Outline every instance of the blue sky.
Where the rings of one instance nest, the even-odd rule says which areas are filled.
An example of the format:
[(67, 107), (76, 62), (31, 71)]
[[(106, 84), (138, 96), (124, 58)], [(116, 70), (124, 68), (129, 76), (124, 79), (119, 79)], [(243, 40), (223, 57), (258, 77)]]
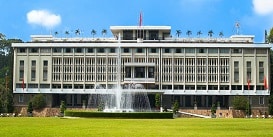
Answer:
[(18, 38), (26, 41), (30, 41), (30, 35), (37, 34), (49, 34), (52, 32), (59, 31), (58, 37), (65, 36), (64, 31), (71, 31), (71, 36), (77, 28), (82, 31), (81, 37), (91, 37), (91, 30), (94, 29), (97, 31), (97, 37), (101, 37), (101, 29), (107, 29), (108, 32), (107, 37), (112, 37), (109, 27), (115, 25), (138, 25), (138, 19), (141, 10), (143, 13), (143, 25), (168, 25), (172, 27), (172, 35), (175, 35), (175, 30), (182, 30), (182, 37), (187, 37), (186, 33), (187, 29), (192, 31), (192, 37), (196, 37), (197, 31), (201, 30), (203, 34), (202, 37), (208, 37), (207, 32), (213, 29), (214, 37), (218, 37), (219, 32), (223, 32), (225, 37), (229, 37), (236, 32), (235, 26), (235, 22), (240, 22), (240, 34), (255, 35), (255, 42), (264, 42), (264, 30), (270, 30), (273, 26), (273, 0), (169, 0), (165, 1), (161, 0), (89, 0), (0, 0), (0, 32), (6, 35), (6, 38)]

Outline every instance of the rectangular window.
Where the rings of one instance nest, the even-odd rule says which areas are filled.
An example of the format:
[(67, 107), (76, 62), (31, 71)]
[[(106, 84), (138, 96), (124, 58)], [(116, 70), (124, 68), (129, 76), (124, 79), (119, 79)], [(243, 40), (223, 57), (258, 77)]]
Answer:
[(38, 53), (38, 48), (30, 48), (29, 51), (31, 53)]
[(47, 81), (48, 74), (47, 70), (43, 70), (43, 81)]
[(136, 53), (143, 53), (144, 52), (143, 48), (137, 48), (136, 51)]
[(25, 53), (26, 51), (26, 49), (24, 48), (18, 48), (17, 52), (18, 50), (18, 53)]
[(246, 63), (247, 71), (247, 80), (251, 80), (251, 61), (247, 61)]
[(182, 53), (182, 49), (180, 48), (176, 48), (175, 51), (177, 53)]
[(237, 83), (239, 82), (239, 61), (235, 61), (234, 64), (234, 82)]
[(36, 71), (35, 70), (31, 70), (31, 81), (35, 81), (36, 73)]
[(64, 52), (67, 53), (72, 53), (73, 52), (73, 48), (64, 48)]
[(259, 104), (262, 105), (264, 104), (264, 98), (265, 97), (261, 96), (259, 98)]
[(20, 67), (24, 67), (24, 61), (22, 60), (20, 60)]
[(218, 49), (216, 48), (208, 48), (208, 53), (218, 53)]
[(115, 51), (116, 53), (115, 48), (110, 48), (110, 53), (115, 53)]
[(123, 51), (125, 53), (129, 53), (130, 51), (130, 49), (128, 48), (124, 48)]
[(24, 77), (24, 70), (20, 70), (19, 72), (20, 74), (19, 73), (20, 77), (19, 75), (19, 80), (22, 81)]
[(19, 103), (23, 103), (24, 101), (24, 95), (19, 95)]
[(31, 65), (32, 63), (32, 67), (36, 67), (36, 61), (34, 60), (33, 59)]
[(93, 48), (87, 48), (87, 53), (93, 53), (93, 51), (94, 53)]
[(35, 81), (36, 75), (36, 62), (37, 61), (33, 60), (31, 62), (31, 81)]
[(135, 78), (145, 78), (145, 67), (135, 67)]
[(148, 70), (148, 78), (154, 78), (154, 67), (149, 67)]
[(56, 53), (61, 53), (62, 52), (62, 48), (53, 48), (53, 52)]
[(242, 53), (242, 49), (240, 48), (235, 48), (231, 50), (233, 54), (234, 53)]
[(185, 52), (188, 53), (195, 53), (195, 48), (185, 48)]
[(83, 53), (83, 48), (76, 48), (75, 51), (75, 53)]
[(171, 51), (171, 49), (169, 48), (164, 48), (163, 52), (164, 50), (164, 53), (170, 53)]
[(157, 53), (157, 48), (150, 48), (150, 53)]
[(126, 72), (125, 78), (131, 78), (131, 67), (125, 67), (125, 74)]
[(51, 49), (49, 48), (40, 48), (40, 52), (43, 53), (50, 53), (51, 51)]
[(199, 48), (198, 51), (198, 53), (207, 53), (207, 49), (205, 48)]
[(226, 48), (220, 48), (220, 53), (229, 53), (230, 51), (230, 49)]
[(259, 64), (259, 82), (262, 83), (264, 82), (264, 62), (260, 61)]
[(24, 77), (24, 61), (22, 60), (20, 60), (19, 74), (19, 80), (22, 81)]
[(48, 61), (46, 59), (43, 64), (44, 64), (44, 67), (47, 67), (48, 65)]
[(99, 53), (104, 53), (105, 52), (105, 48), (98, 48), (97, 51)]

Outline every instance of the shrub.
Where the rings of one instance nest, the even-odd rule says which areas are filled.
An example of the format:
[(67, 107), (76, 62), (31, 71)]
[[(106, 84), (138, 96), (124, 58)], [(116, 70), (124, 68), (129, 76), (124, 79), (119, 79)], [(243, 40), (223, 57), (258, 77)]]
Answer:
[(96, 118), (126, 118), (143, 119), (143, 118), (150, 119), (171, 119), (173, 118), (173, 114), (169, 112), (165, 113), (151, 112), (140, 112), (122, 113), (118, 113), (120, 112), (115, 113), (99, 112), (81, 111), (65, 111), (65, 116), (78, 117)]
[(211, 113), (213, 116), (216, 112), (216, 107), (214, 103), (211, 108)]
[(66, 109), (66, 106), (64, 101), (61, 101), (60, 109), (60, 113), (62, 113), (63, 114)]
[(41, 94), (38, 94), (34, 96), (31, 101), (32, 103), (33, 109), (41, 109), (45, 107), (46, 105), (45, 97)]
[(159, 109), (161, 105), (160, 98), (160, 94), (158, 93), (156, 94), (155, 95), (155, 105), (157, 109)]
[(233, 104), (233, 108), (237, 110), (246, 110), (247, 108), (247, 102), (248, 102), (246, 98), (243, 96), (235, 96), (232, 103)]
[(33, 109), (33, 106), (31, 101), (29, 102), (28, 103), (27, 112), (30, 113), (32, 113)]
[(251, 114), (251, 110), (252, 112), (251, 107), (251, 106), (249, 102), (247, 102), (246, 105), (246, 115), (250, 116)]
[(176, 100), (173, 105), (172, 110), (173, 108), (173, 113), (176, 114), (177, 113), (179, 109), (179, 105), (178, 100)]

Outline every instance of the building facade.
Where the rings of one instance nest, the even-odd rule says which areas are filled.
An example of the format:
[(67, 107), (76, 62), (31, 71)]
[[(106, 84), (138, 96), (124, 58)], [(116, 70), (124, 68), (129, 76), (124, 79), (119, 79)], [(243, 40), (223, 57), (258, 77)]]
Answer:
[(153, 106), (155, 93), (160, 93), (162, 98), (162, 105), (170, 107), (174, 100), (178, 100), (181, 108), (193, 107), (194, 103), (199, 107), (209, 108), (214, 103), (219, 102), (222, 107), (227, 108), (232, 106), (232, 99), (237, 95), (249, 97), (252, 107), (261, 108), (265, 108), (267, 103), (267, 97), (270, 92), (269, 82), (270, 84), (270, 51), (271, 45), (263, 43), (254, 43), (254, 36), (250, 35), (235, 35), (228, 38), (175, 38), (171, 37), (171, 26), (110, 26), (114, 38), (57, 38), (50, 35), (33, 35), (31, 42), (21, 43), (13, 43), (14, 53), (14, 76), (13, 83), (14, 101), (16, 106), (26, 105), (33, 95), (40, 93), (45, 95), (48, 106), (53, 107), (60, 105), (60, 100), (65, 100), (68, 106), (75, 107), (79, 107), (88, 96), (94, 94), (110, 94), (117, 91), (113, 88), (119, 83), (126, 90), (127, 86), (133, 84), (142, 86), (146, 90), (140, 90), (136, 88), (136, 92), (147, 92), (150, 98), (151, 106)]

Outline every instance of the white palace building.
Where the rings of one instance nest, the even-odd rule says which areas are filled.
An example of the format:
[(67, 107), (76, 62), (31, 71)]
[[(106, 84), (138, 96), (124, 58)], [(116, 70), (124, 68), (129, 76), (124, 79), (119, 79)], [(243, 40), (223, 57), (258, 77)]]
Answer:
[(215, 38), (211, 37), (203, 38), (187, 38), (171, 37), (171, 26), (111, 26), (110, 29), (114, 37), (112, 38), (83, 38), (79, 37), (67, 38), (58, 38), (51, 35), (31, 35), (31, 42), (19, 43), (13, 43), (14, 53), (14, 66), (13, 89), (15, 106), (26, 106), (29, 100), (36, 94), (45, 94), (48, 107), (59, 107), (61, 100), (65, 100), (68, 107), (81, 107), (83, 102), (92, 94), (108, 94), (112, 92), (119, 92), (113, 89), (118, 82), (124, 88), (128, 85), (132, 84), (143, 85), (145, 90), (139, 89), (135, 89), (136, 92), (147, 92), (152, 107), (154, 107), (155, 94), (160, 92), (162, 99), (162, 105), (166, 106), (170, 108), (174, 100), (178, 100), (181, 108), (191, 108), (196, 101), (198, 107), (210, 108), (213, 103), (220, 102), (221, 107), (226, 108), (232, 107), (232, 99), (237, 95), (249, 97), (253, 108), (259, 108), (266, 107), (268, 102), (267, 97), (270, 93), (270, 87), (268, 87), (270, 82), (270, 49), (272, 45), (264, 43), (254, 43), (254, 35), (234, 35), (229, 38)]

